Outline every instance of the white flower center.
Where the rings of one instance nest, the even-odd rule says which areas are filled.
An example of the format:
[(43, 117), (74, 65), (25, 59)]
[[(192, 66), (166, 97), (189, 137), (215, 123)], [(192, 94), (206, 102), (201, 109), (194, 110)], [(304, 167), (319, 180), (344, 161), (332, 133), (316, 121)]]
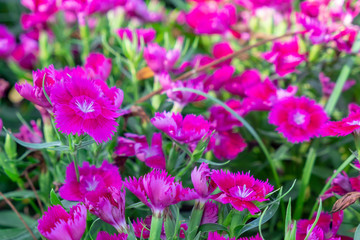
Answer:
[(239, 185), (238, 188), (238, 196), (242, 198), (246, 198), (254, 191), (251, 189), (247, 189), (245, 183), (242, 188)]
[(360, 120), (355, 120), (351, 122), (347, 122), (347, 124), (353, 126), (353, 125), (357, 125), (360, 126)]
[(97, 181), (96, 180), (94, 176), (93, 179), (89, 181), (87, 181), (87, 185), (86, 190), (89, 191), (94, 191), (96, 188), (99, 182)]
[(84, 113), (90, 113), (95, 111), (94, 106), (93, 108), (94, 103), (95, 102), (91, 101), (88, 103), (85, 99), (83, 102), (79, 102), (77, 99), (75, 103), (77, 105), (78, 109), (82, 111)]
[(301, 112), (297, 112), (293, 115), (293, 119), (296, 124), (299, 125), (303, 124), (305, 121), (305, 117), (306, 117), (305, 115), (300, 113)]

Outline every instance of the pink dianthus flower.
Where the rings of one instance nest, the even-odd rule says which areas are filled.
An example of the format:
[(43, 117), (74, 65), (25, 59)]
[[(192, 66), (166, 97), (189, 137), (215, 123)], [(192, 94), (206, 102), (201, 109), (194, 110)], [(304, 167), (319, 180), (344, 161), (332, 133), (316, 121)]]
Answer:
[(246, 142), (245, 141), (239, 133), (237, 133), (230, 131), (218, 131), (212, 136), (213, 142), (211, 148), (215, 156), (216, 157), (221, 160), (231, 160), (236, 158), (238, 154), (244, 150), (247, 146)]
[(217, 185), (221, 191), (218, 196), (214, 200), (218, 201), (224, 204), (230, 203), (236, 210), (241, 211), (248, 209), (251, 214), (255, 214), (261, 210), (253, 203), (255, 202), (262, 202), (268, 200), (264, 197), (273, 190), (273, 186), (266, 182), (256, 179), (248, 173), (235, 173), (227, 172), (223, 170), (216, 170), (212, 172), (211, 178)]
[(200, 202), (205, 203), (210, 197), (210, 195), (216, 188), (217, 187), (214, 181), (210, 179), (211, 173), (209, 167), (207, 163), (200, 163), (202, 164), (198, 167), (194, 167), (194, 168), (191, 174), (191, 179), (194, 186), (194, 189), (197, 195), (197, 198)]
[(13, 34), (10, 32), (8, 30), (5, 25), (0, 25), (0, 58), (7, 58), (11, 53), (14, 48), (15, 48), (16, 44), (16, 40)]
[(39, 232), (46, 238), (50, 240), (70, 239), (73, 240), (80, 240), (86, 228), (86, 219), (87, 211), (84, 205), (78, 204), (70, 209), (70, 213), (66, 212), (61, 206), (57, 205), (50, 207), (47, 212), (45, 212), (41, 219), (37, 222), (39, 223), (38, 228)]
[(25, 124), (20, 127), (20, 132), (18, 133), (14, 133), (14, 136), (22, 141), (32, 143), (41, 143), (42, 141), (43, 135), (41, 131), (34, 120), (33, 120), (29, 123), (31, 124), (31, 128)]
[(305, 97), (290, 97), (284, 99), (276, 104), (271, 110), (269, 114), (269, 123), (273, 124), (277, 126), (276, 130), (282, 133), (287, 140), (293, 143), (308, 141), (312, 138), (320, 135), (320, 130), (323, 125), (327, 122), (328, 118), (323, 108), (314, 101)]
[(102, 231), (100, 231), (97, 236), (96, 240), (127, 240), (128, 235), (124, 233), (110, 235), (109, 233)]
[(90, 53), (90, 55), (86, 58), (85, 67), (85, 71), (87, 72), (88, 78), (93, 79), (100, 79), (104, 81), (106, 81), (110, 74), (112, 66), (110, 58), (106, 58), (103, 54), (99, 53)]

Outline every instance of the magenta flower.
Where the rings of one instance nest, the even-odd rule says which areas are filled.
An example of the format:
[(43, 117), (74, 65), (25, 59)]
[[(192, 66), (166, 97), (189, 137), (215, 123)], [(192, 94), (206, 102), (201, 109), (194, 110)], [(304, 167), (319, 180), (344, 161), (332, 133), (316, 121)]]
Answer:
[(236, 9), (234, 5), (230, 4), (226, 4), (222, 6), (215, 2), (204, 2), (196, 5), (186, 16), (186, 21), (189, 26), (193, 28), (196, 34), (224, 34), (227, 32), (232, 32), (231, 27), (233, 25), (236, 23)]
[(102, 164), (98, 169), (96, 166), (90, 166), (88, 162), (84, 162), (82, 167), (79, 167), (79, 182), (77, 181), (74, 163), (70, 163), (67, 168), (65, 182), (63, 186), (59, 189), (59, 193), (62, 198), (71, 201), (80, 201), (84, 202), (86, 194), (92, 192), (96, 192), (102, 189), (106, 189), (109, 187), (113, 187), (121, 189), (122, 185), (122, 181), (117, 167), (111, 164), (104, 160)]
[(201, 115), (197, 116), (192, 114), (188, 114), (183, 118), (181, 114), (177, 113), (164, 112), (162, 113), (155, 113), (155, 117), (151, 119), (151, 123), (157, 128), (167, 134), (168, 136), (182, 144), (186, 143), (186, 144), (199, 141), (204, 136), (209, 133), (210, 126), (209, 122), (204, 119)]
[(323, 108), (314, 101), (305, 97), (290, 97), (284, 99), (276, 104), (271, 110), (269, 114), (269, 123), (273, 124), (277, 126), (276, 130), (282, 133), (287, 140), (293, 143), (308, 141), (312, 138), (320, 135), (321, 129), (326, 122), (327, 122), (328, 118)]
[[(208, 110), (210, 111), (210, 115), (209, 120), (211, 123), (211, 127), (215, 128), (218, 131), (226, 131), (231, 130), (235, 127), (241, 127), (243, 124), (238, 120), (227, 110), (221, 106), (215, 105), (214, 105)], [(232, 99), (230, 99), (225, 102), (225, 104), (241, 116), (245, 116), (247, 112), (244, 108), (244, 107), (240, 100)]]
[(225, 84), (225, 90), (235, 95), (239, 95), (240, 96), (245, 97), (245, 90), (257, 84), (261, 83), (261, 76), (259, 71), (255, 69), (251, 69), (249, 70), (245, 70), (241, 75), (234, 77)]
[(218, 186), (221, 191), (222, 191), (219, 195), (215, 200), (220, 202), (224, 204), (230, 203), (236, 210), (241, 211), (248, 209), (251, 214), (255, 214), (261, 210), (255, 205), (255, 202), (262, 202), (268, 200), (264, 197), (273, 190), (273, 186), (268, 183), (267, 181), (265, 182), (256, 179), (248, 173), (235, 173), (227, 172), (223, 170), (216, 170), (212, 172), (211, 178)]
[(90, 54), (86, 59), (85, 66), (85, 70), (87, 73), (88, 78), (93, 79), (100, 79), (106, 81), (110, 74), (112, 66), (110, 58), (106, 58), (105, 56), (100, 53), (90, 53)]
[(124, 0), (94, 0), (90, 1), (78, 0), (62, 0), (61, 4), (61, 8), (68, 11), (72, 11), (83, 14), (90, 15), (96, 13), (105, 13), (110, 10), (118, 6), (120, 6), (124, 5), (126, 1)]
[(356, 192), (360, 191), (360, 176), (354, 177), (349, 178), (347, 174), (344, 171), (341, 175), (341, 173), (335, 177), (331, 183), (331, 187), (321, 196), (322, 199), (326, 199), (330, 197), (334, 196), (334, 193), (338, 195), (343, 196), (348, 193), (351, 192)]
[(144, 0), (132, 0), (130, 1), (126, 1), (126, 2), (123, 8), (124, 8), (127, 17), (136, 18), (141, 21), (144, 22), (157, 22), (162, 20), (163, 19), (163, 15), (162, 13), (149, 11), (147, 6)]
[(0, 58), (7, 58), (11, 53), (15, 47), (16, 45), (16, 40), (14, 36), (4, 25), (0, 25)]
[(109, 233), (102, 231), (100, 231), (97, 236), (96, 240), (127, 240), (128, 235), (124, 233), (117, 234), (111, 235)]
[[(343, 213), (341, 210), (340, 212), (336, 212), (331, 215), (326, 213), (321, 213), (320, 217), (316, 225), (317, 229), (312, 233), (313, 237), (324, 237), (319, 239), (329, 240), (342, 239), (347, 239), (342, 236), (337, 235), (337, 233), (343, 220)], [(308, 232), (315, 220), (316, 215), (310, 220), (299, 220), (297, 223), (296, 240), (304, 240)], [(310, 238), (313, 239), (317, 239), (315, 238)]]
[(115, 149), (115, 154), (128, 157), (137, 155), (136, 156), (139, 160), (145, 162), (146, 165), (153, 168), (165, 169), (166, 165), (166, 160), (162, 148), (162, 138), (161, 133), (155, 133), (153, 134), (151, 146), (148, 145), (146, 138), (146, 136), (142, 135), (138, 135), (130, 133), (125, 133), (125, 136), (129, 138), (133, 138), (134, 140), (129, 139), (121, 137), (118, 138), (118, 144)]
[(263, 240), (259, 234), (255, 235), (257, 236), (249, 237), (250, 238), (246, 237), (237, 239), (235, 237), (233, 238), (227, 238), (222, 236), (216, 232), (209, 232), (208, 239), (206, 240)]
[[(234, 51), (231, 46), (228, 42), (221, 42), (214, 44), (214, 45), (212, 49), (212, 53), (215, 59), (214, 60), (221, 58), (233, 53)], [(215, 65), (215, 67), (220, 67), (226, 65), (230, 65), (232, 60), (233, 59), (229, 59), (229, 60), (223, 62), (219, 64)]]
[(180, 182), (175, 181), (175, 178), (170, 176), (166, 171), (162, 170), (154, 170), (138, 179), (134, 178), (136, 177), (126, 179), (124, 183), (125, 187), (135, 195), (146, 205), (151, 209), (153, 213), (157, 215), (161, 215), (164, 209), (169, 206), (176, 204), (181, 201), (185, 201), (187, 200), (194, 199), (194, 193), (190, 189), (184, 188)]
[(86, 133), (92, 137), (98, 143), (108, 141), (114, 133), (118, 124), (115, 120), (120, 115), (112, 102), (108, 98), (103, 96), (103, 93), (92, 81), (73, 75), (71, 80), (57, 83), (52, 87), (52, 93), (50, 97), (54, 107), (55, 122), (60, 131), (66, 134), (75, 134), (82, 135)]
[(20, 37), (20, 42), (11, 53), (11, 60), (12, 60), (17, 63), (20, 67), (24, 69), (31, 70), (33, 69), (37, 61), (37, 58), (39, 50), (38, 41), (31, 37), (30, 34), (22, 34)]
[(126, 232), (127, 226), (125, 219), (125, 190), (121, 190), (119, 187), (115, 187), (111, 186), (112, 187), (105, 188), (95, 191), (88, 192), (85, 196), (85, 204), (91, 213), (97, 216), (102, 220), (106, 222), (115, 227), (118, 232)]
[(50, 240), (68, 239), (75, 240), (80, 240), (86, 228), (86, 218), (87, 210), (82, 204), (78, 204), (70, 209), (70, 213), (66, 212), (61, 206), (57, 205), (50, 207), (47, 212), (45, 212), (41, 219), (38, 220), (38, 229), (41, 234), (46, 238)]
[(125, 39), (123, 38), (126, 37), (131, 41), (134, 39), (133, 33), (137, 34), (135, 35), (139, 45), (141, 43), (141, 39), (143, 39), (144, 44), (147, 44), (151, 42), (155, 39), (156, 33), (156, 32), (154, 29), (150, 28), (131, 29), (127, 28), (121, 28), (117, 30), (116, 31), (116, 32), (121, 39)]
[(359, 30), (358, 28), (354, 27), (347, 27), (347, 28), (334, 36), (333, 39), (335, 42), (338, 49), (347, 53), (351, 53), (351, 50), (354, 43), (356, 39), (357, 34)]
[(218, 220), (218, 209), (219, 211), (217, 204), (216, 204), (211, 201), (207, 201), (205, 204), (203, 214), (200, 225), (201, 225), (209, 223), (216, 223)]
[(43, 135), (41, 131), (34, 120), (30, 121), (31, 127), (30, 129), (28, 125), (25, 125), (25, 124), (20, 127), (20, 132), (18, 133), (14, 133), (14, 136), (20, 140), (25, 142), (34, 143), (41, 143), (42, 141)]
[(242, 152), (247, 146), (246, 142), (245, 141), (239, 133), (235, 133), (231, 131), (218, 131), (212, 136), (213, 140), (213, 142), (211, 148), (216, 158), (217, 158), (221, 160), (231, 160), (236, 158), (240, 152)]
[(211, 90), (218, 91), (231, 80), (232, 76), (235, 71), (235, 67), (226, 65), (215, 70), (213, 74), (205, 81), (205, 89), (207, 90)]
[(275, 64), (275, 69), (276, 73), (280, 76), (284, 76), (295, 71), (296, 66), (305, 61), (305, 56), (300, 54), (299, 53), (298, 38), (294, 38), (290, 41), (281, 43), (282, 42), (275, 42), (271, 51), (263, 54), (264, 59), (271, 63)]
[(204, 163), (200, 163), (202, 164), (198, 167), (194, 167), (194, 168), (191, 174), (191, 178), (194, 188), (195, 191), (197, 195), (196, 199), (197, 199), (202, 203), (206, 203), (212, 193), (217, 187), (215, 183), (210, 177), (211, 175), (210, 170), (208, 164)]
[(10, 86), (9, 82), (4, 79), (0, 78), (0, 99), (4, 97), (5, 95), (7, 90), (8, 90)]
[(149, 43), (146, 48), (145, 46), (144, 53), (144, 58), (146, 62), (151, 69), (153, 71), (158, 74), (162, 72), (167, 72), (172, 70), (177, 61), (180, 56), (180, 51), (177, 49), (172, 50), (168, 51), (164, 48), (160, 47), (158, 44), (154, 43)]
[(32, 71), (33, 79), (33, 86), (27, 82), (22, 84), (16, 83), (15, 88), (19, 93), (23, 97), (28, 100), (38, 105), (47, 109), (51, 109), (52, 106), (47, 99), (44, 93), (44, 89), (48, 96), (51, 96), (51, 91), (55, 83), (59, 81), (59, 77), (60, 73), (55, 70), (53, 65), (50, 65), (49, 67), (42, 70)]
[[(335, 82), (331, 82), (330, 78), (326, 76), (325, 75), (325, 74), (321, 72), (319, 75), (319, 79), (322, 86), (323, 97), (324, 96), (329, 98), (333, 91), (335, 86)], [(354, 80), (347, 80), (344, 85), (342, 89), (343, 92), (349, 89), (353, 86), (355, 85), (356, 81)]]

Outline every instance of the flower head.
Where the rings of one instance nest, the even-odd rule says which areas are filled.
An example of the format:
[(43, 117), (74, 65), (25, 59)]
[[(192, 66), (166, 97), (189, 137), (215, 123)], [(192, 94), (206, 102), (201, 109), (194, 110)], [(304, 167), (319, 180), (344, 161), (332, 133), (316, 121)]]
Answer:
[(154, 170), (149, 173), (143, 176), (138, 179), (129, 177), (124, 183), (125, 187), (135, 195), (146, 205), (150, 208), (154, 214), (161, 214), (166, 207), (173, 205), (181, 201), (193, 199), (195, 194), (188, 189), (183, 188), (180, 182), (175, 181), (175, 178), (170, 176), (166, 171), (162, 170)]
[(124, 232), (127, 227), (125, 219), (125, 190), (111, 186), (111, 187), (99, 189), (98, 191), (92, 191), (86, 194), (85, 199), (85, 204), (91, 213), (97, 216), (102, 220), (110, 224), (116, 228), (118, 232)]
[(121, 177), (119, 173), (118, 168), (112, 165), (106, 161), (103, 161), (102, 165), (98, 168), (95, 166), (90, 166), (88, 162), (84, 162), (82, 167), (79, 167), (79, 182), (77, 181), (74, 163), (69, 164), (67, 168), (65, 181), (64, 185), (60, 188), (59, 193), (62, 198), (71, 201), (84, 201), (87, 193), (92, 192), (96, 192), (102, 189), (106, 189), (109, 187), (121, 188), (122, 184)]
[(5, 25), (0, 25), (0, 58), (7, 58), (11, 53), (14, 48), (15, 48), (16, 44), (16, 40), (13, 34), (10, 32), (8, 30)]
[(70, 239), (75, 240), (80, 240), (86, 228), (86, 217), (87, 211), (84, 205), (78, 204), (70, 209), (70, 213), (66, 212), (61, 206), (57, 205), (50, 207), (47, 212), (45, 212), (42, 218), (38, 222), (38, 229), (41, 234), (46, 238), (50, 240)]
[(55, 122), (60, 131), (67, 134), (77, 134), (82, 135), (85, 133), (93, 137), (96, 142), (100, 143), (109, 140), (116, 130), (118, 123), (114, 120), (120, 115), (117, 111), (117, 108), (114, 104), (95, 83), (90, 80), (73, 75), (71, 80), (56, 83), (52, 89), (52, 93), (50, 97), (54, 107)]
[(248, 173), (235, 173), (227, 172), (223, 170), (214, 170), (210, 178), (217, 184), (219, 188), (222, 192), (220, 194), (215, 200), (220, 202), (224, 204), (230, 203), (236, 210), (241, 211), (247, 208), (252, 215), (260, 211), (258, 207), (253, 202), (262, 202), (268, 200), (264, 197), (268, 194), (273, 190), (273, 186), (268, 183), (267, 181), (265, 182), (256, 179)]
[(127, 240), (127, 237), (128, 235), (124, 233), (117, 234), (111, 235), (109, 233), (102, 231), (100, 231), (97, 236), (96, 240)]
[(256, 69), (251, 69), (243, 72), (241, 75), (234, 77), (225, 84), (225, 90), (235, 95), (239, 95), (240, 96), (245, 97), (245, 91), (252, 86), (257, 85), (255, 84), (261, 83), (261, 77), (260, 72)]
[(110, 58), (107, 58), (103, 55), (99, 53), (91, 53), (86, 59), (85, 66), (85, 70), (87, 74), (90, 79), (100, 79), (104, 81), (106, 81), (110, 74), (112, 66)]
[(194, 167), (194, 168), (191, 174), (191, 179), (194, 186), (194, 189), (198, 196), (199, 201), (204, 202), (204, 203), (209, 199), (210, 195), (216, 188), (217, 187), (213, 180), (211, 180), (210, 175), (211, 175), (210, 170), (208, 164), (204, 163), (200, 163), (202, 164), (198, 167)]
[(360, 191), (360, 176), (350, 178), (344, 171), (343, 173), (339, 173), (331, 182), (331, 187), (320, 197), (323, 199), (330, 198), (328, 197), (334, 196), (334, 193), (338, 195), (343, 196), (347, 193)]
[(263, 54), (264, 59), (271, 63), (275, 64), (275, 69), (276, 73), (280, 76), (284, 76), (295, 71), (296, 66), (305, 61), (305, 56), (299, 53), (299, 47), (297, 38), (295, 38), (290, 41), (281, 43), (282, 42), (275, 42), (271, 51)]
[(230, 131), (218, 131), (212, 136), (212, 140), (213, 140), (211, 148), (214, 154), (218, 159), (223, 160), (227, 160), (227, 159), (231, 160), (236, 158), (238, 154), (244, 150), (247, 146), (246, 142), (245, 141), (239, 133), (237, 133)]
[(131, 42), (134, 38), (133, 34), (135, 33), (136, 34), (136, 38), (138, 42), (139, 46), (141, 43), (141, 39), (143, 40), (144, 44), (147, 44), (151, 42), (155, 39), (156, 32), (153, 28), (135, 29), (134, 30), (127, 28), (121, 28), (117, 30), (116, 31), (116, 32), (121, 39), (124, 39), (124, 37), (127, 37)]
[(203, 214), (200, 225), (206, 224), (209, 223), (216, 223), (218, 220), (218, 213), (219, 209), (217, 205), (211, 201), (209, 201), (205, 203)]
[(202, 116), (198, 116), (191, 114), (186, 115), (183, 119), (182, 114), (178, 113), (162, 112), (164, 113), (155, 113), (155, 117), (151, 119), (151, 123), (157, 128), (162, 131), (166, 133), (167, 135), (180, 143), (190, 143), (198, 141), (207, 134), (209, 133), (210, 127), (209, 122), (205, 120)]
[(39, 52), (39, 46), (38, 41), (33, 38), (30, 34), (22, 34), (20, 37), (20, 42), (11, 53), (11, 60), (12, 60), (18, 64), (21, 68), (31, 70), (33, 69), (37, 61), (37, 57)]
[(172, 70), (177, 61), (180, 56), (180, 51), (177, 49), (166, 51), (166, 49), (159, 46), (158, 44), (154, 43), (149, 43), (146, 48), (145, 46), (144, 53), (144, 58), (146, 62), (151, 69), (153, 71), (156, 73), (167, 72)]
[(42, 141), (43, 135), (41, 131), (34, 120), (33, 120), (29, 123), (31, 124), (31, 128), (25, 124), (20, 127), (20, 132), (18, 133), (14, 133), (14, 136), (22, 141), (32, 143), (41, 143)]
[(283, 133), (284, 137), (289, 141), (294, 143), (308, 141), (312, 138), (318, 136), (320, 132), (321, 127), (325, 124), (328, 118), (325, 112), (321, 106), (315, 103), (315, 101), (304, 97), (290, 97), (282, 100), (275, 105), (271, 110), (269, 114), (269, 123), (273, 124), (277, 126), (277, 131)]

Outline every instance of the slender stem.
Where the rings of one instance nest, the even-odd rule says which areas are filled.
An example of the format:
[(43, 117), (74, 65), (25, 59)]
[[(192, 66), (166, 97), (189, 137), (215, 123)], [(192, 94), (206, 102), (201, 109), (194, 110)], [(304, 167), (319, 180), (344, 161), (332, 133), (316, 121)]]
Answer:
[(69, 153), (71, 161), (75, 162), (74, 163), (75, 170), (78, 183), (80, 181), (79, 178), (80, 178), (79, 173), (79, 169), (77, 161), (76, 154), (77, 153), (75, 148), (74, 147), (72, 139), (72, 137), (70, 134), (68, 137), (69, 142), (70, 154)]
[(192, 155), (190, 159), (190, 160), (186, 166), (184, 167), (186, 168), (181, 169), (176, 176), (177, 179), (182, 177), (187, 171), (188, 173), (188, 170), (192, 167), (196, 160), (196, 157), (195, 159)]
[(203, 215), (205, 205), (203, 202), (197, 201), (196, 201), (191, 214), (189, 225), (189, 227), (187, 231), (187, 235), (186, 239), (192, 240), (193, 239), (194, 239), (198, 231)]
[(148, 238), (151, 240), (159, 240), (161, 235), (162, 225), (162, 221), (163, 221), (162, 217), (162, 213), (156, 214), (158, 213), (153, 213), (151, 221), (150, 237)]
[(37, 239), (32, 231), (28, 225), (22, 217), (15, 207), (7, 197), (0, 191), (0, 195), (4, 200), (10, 207), (15, 213), (19, 218), (34, 240), (38, 240)]
[(86, 58), (89, 55), (90, 51), (89, 31), (88, 27), (84, 13), (78, 13), (78, 19), (80, 34), (82, 42), (83, 49), (82, 50), (82, 59), (84, 63)]
[(42, 213), (44, 212), (43, 206), (38, 194), (35, 187), (34, 186), (31, 179), (30, 178), (27, 171), (25, 171), (25, 177), (27, 181), (28, 182), (30, 187), (33, 191), (36, 198), (38, 204)]

